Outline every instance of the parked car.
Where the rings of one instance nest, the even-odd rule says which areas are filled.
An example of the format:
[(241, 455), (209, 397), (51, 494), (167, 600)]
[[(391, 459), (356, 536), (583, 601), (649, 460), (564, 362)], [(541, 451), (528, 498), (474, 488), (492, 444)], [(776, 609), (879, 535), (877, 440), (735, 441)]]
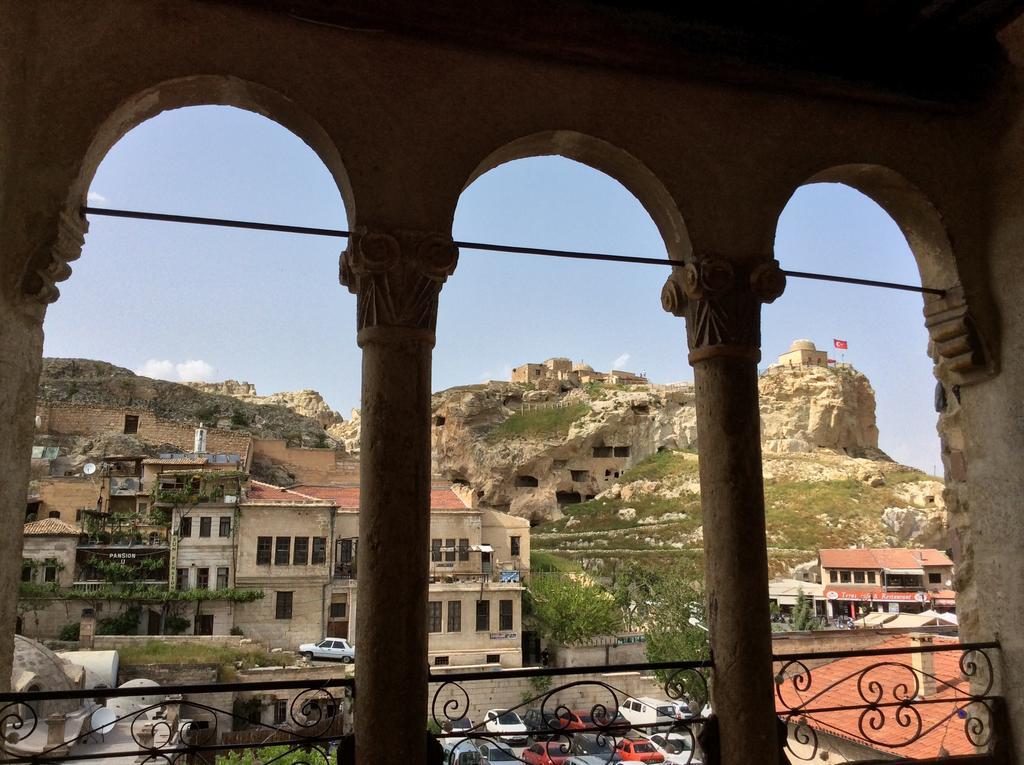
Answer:
[(522, 754), (522, 760), (529, 765), (562, 765), (571, 755), (570, 742), (565, 736), (547, 741), (537, 742), (528, 747)]
[(695, 737), (682, 733), (668, 732), (670, 733), (658, 733), (649, 737), (651, 744), (665, 756), (665, 762), (677, 765), (702, 765), (702, 761), (694, 750), (696, 745)]
[(620, 739), (616, 744), (616, 748), (623, 760), (629, 762), (660, 763), (664, 762), (665, 758), (648, 739), (641, 737)]
[(526, 711), (523, 717), (523, 721), (529, 732), (528, 736), (530, 744), (540, 741), (547, 740), (566, 729), (566, 721), (561, 718), (553, 711), (543, 711), (539, 708), (531, 708)]
[(667, 727), (676, 722), (692, 716), (689, 708), (684, 701), (663, 700), (647, 697), (630, 697), (623, 702), (619, 709), (622, 715), (634, 726), (640, 726), (647, 730), (653, 730)]
[(522, 719), (515, 712), (497, 709), (486, 711), (484, 729), (488, 733), (497, 735), (505, 742), (511, 746), (527, 746), (527, 728)]
[(604, 764), (621, 761), (621, 756), (614, 748), (614, 740), (608, 734), (588, 733), (577, 733), (573, 735), (572, 751), (575, 758), (599, 757)]
[(573, 755), (562, 764), (565, 765), (606, 765), (609, 761), (598, 755)]
[(479, 747), (479, 751), (483, 756), (486, 764), (502, 765), (515, 763), (518, 764), (522, 762), (508, 746), (503, 746), (490, 742), (482, 742)]
[(449, 734), (462, 735), (468, 734), (474, 727), (473, 721), (466, 717), (463, 717), (458, 719), (445, 722), (442, 726), (443, 733)]
[(312, 658), (330, 660), (339, 660), (344, 663), (353, 663), (355, 658), (355, 648), (347, 640), (340, 638), (327, 638), (317, 643), (309, 643), (300, 645), (298, 650), (301, 655), (308, 659)]
[(445, 765), (481, 765), (484, 761), (484, 757), (477, 747), (472, 741), (462, 740), (450, 746), (446, 746), (444, 760)]

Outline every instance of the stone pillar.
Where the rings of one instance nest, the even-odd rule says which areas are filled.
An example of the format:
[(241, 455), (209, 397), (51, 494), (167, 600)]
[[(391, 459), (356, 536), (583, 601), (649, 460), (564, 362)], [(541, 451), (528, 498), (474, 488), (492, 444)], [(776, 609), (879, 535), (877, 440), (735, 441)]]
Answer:
[(449, 236), (423, 232), (356, 229), (341, 260), (341, 282), (357, 295), (358, 342), (363, 351), (362, 378), (360, 502), (357, 589), (359, 623), (355, 709), (356, 761), (395, 765), (422, 765), (426, 762), (425, 723), (422, 711), (427, 708), (427, 577), (428, 573), (431, 469), (430, 438), (431, 364), (439, 291), (456, 266), (458, 252)]
[(676, 269), (662, 291), (663, 308), (686, 319), (689, 357), (694, 373), (709, 627), (713, 661), (713, 710), (720, 723), (722, 765), (774, 762), (769, 753), (778, 751), (773, 683), (766, 540), (761, 455), (757, 364), (760, 358), (760, 302), (771, 302), (784, 291), (785, 278), (776, 261), (743, 261), (704, 256)]

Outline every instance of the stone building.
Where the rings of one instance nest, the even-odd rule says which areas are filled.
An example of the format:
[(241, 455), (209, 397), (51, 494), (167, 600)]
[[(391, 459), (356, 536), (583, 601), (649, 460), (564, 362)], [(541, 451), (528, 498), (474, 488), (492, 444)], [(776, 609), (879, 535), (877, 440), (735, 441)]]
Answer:
[(798, 339), (792, 343), (789, 350), (778, 357), (778, 366), (813, 366), (828, 367), (828, 362), (827, 352), (818, 350), (812, 341), (805, 339)]
[(853, 549), (822, 549), (818, 554), (823, 592), (829, 618), (840, 616), (860, 617), (869, 612), (918, 613), (927, 609), (942, 611), (952, 610), (956, 605), (956, 593), (952, 589), (954, 562), (943, 552), (933, 549), (885, 548), (881, 549), (857, 548)]
[[(1020, 246), (1024, 230), (1024, 20), (1016, 3), (649, 4), (497, 2), (479, 14), (477, 4), (447, 0), (425, 12), (421, 3), (260, 2), (38, 2), (0, 4), (0, 388), (0, 463), (9, 467), (0, 494), (5, 533), (0, 536), (0, 623), (13, 625), (46, 309), (81, 253), (89, 221), (81, 210), (100, 161), (127, 131), (164, 110), (203, 104), (233, 105), (270, 117), (295, 133), (322, 159), (343, 197), (350, 236), (339, 270), (342, 282), (354, 295), (362, 368), (359, 624), (362, 654), (355, 716), (357, 758), (387, 765), (424, 763), (422, 717), (394, 715), (397, 702), (413, 710), (427, 707), (428, 583), (419, 575), (430, 565), (430, 371), (441, 286), (456, 275), (459, 253), (450, 233), (461, 191), (487, 171), (518, 158), (557, 154), (586, 164), (620, 181), (652, 216), (673, 264), (661, 295), (661, 306), (687, 324), (685, 352), (694, 368), (698, 438), (705, 459), (700, 474), (715, 695), (723, 765), (747, 765), (778, 749), (767, 596), (767, 559), (757, 395), (761, 305), (784, 297), (787, 276), (775, 259), (773, 234), (786, 201), (805, 183), (844, 183), (884, 207), (906, 237), (921, 274), (923, 319), (939, 385), (936, 397), (963, 639), (1001, 642), (995, 660), (1005, 701), (1005, 737), (1024, 752), (1024, 562), (1024, 524), (1015, 522), (1024, 490), (1024, 420)], [(13, 639), (0, 641), (0, 687), (10, 686)]]
[(529, 383), (542, 386), (555, 382), (563, 383), (571, 387), (597, 382), (607, 382), (614, 385), (624, 385), (647, 384), (648, 380), (645, 376), (621, 370), (613, 370), (607, 373), (597, 372), (590, 365), (583, 363), (573, 364), (570, 359), (562, 357), (553, 357), (541, 363), (527, 363), (512, 369), (511, 382), (518, 383)]

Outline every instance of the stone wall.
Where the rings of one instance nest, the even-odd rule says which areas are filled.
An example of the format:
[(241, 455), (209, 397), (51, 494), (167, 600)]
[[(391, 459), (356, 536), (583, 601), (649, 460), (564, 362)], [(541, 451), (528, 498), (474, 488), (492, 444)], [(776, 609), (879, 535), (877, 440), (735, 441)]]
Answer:
[(322, 449), (288, 446), (284, 439), (253, 439), (253, 462), (268, 466), (278, 466), (294, 476), (294, 483), (321, 484), (348, 483), (355, 484), (359, 483), (359, 469), (358, 460), (346, 454), (343, 449)]
[[(60, 402), (37, 401), (36, 414), (40, 419), (39, 431), (57, 435), (97, 435), (123, 433), (126, 414), (139, 417), (137, 437), (145, 442), (155, 444), (170, 444), (184, 452), (192, 451), (194, 447), (195, 428), (200, 424), (184, 424), (162, 419), (145, 409), (129, 407), (112, 407), (92, 406)], [(208, 427), (207, 446), (208, 452), (238, 454), (247, 459), (250, 453), (252, 439), (250, 434)]]
[(161, 685), (205, 684), (217, 682), (219, 665), (215, 663), (193, 663), (191, 664), (159, 664), (119, 665), (118, 680), (119, 685), (134, 679), (148, 679), (156, 681)]
[(94, 650), (116, 650), (131, 645), (155, 641), (181, 643), (194, 643), (240, 647), (244, 638), (238, 636), (224, 635), (201, 636), (189, 635), (170, 636), (166, 635), (97, 635), (94, 640)]

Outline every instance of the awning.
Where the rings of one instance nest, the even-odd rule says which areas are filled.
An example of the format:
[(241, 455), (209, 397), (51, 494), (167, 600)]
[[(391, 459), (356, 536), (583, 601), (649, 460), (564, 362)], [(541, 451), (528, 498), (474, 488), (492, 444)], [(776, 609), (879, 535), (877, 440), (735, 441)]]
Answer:
[(489, 553), (493, 552), (493, 547), (488, 544), (482, 544), (480, 545), (474, 545), (469, 548), (473, 551), (476, 551)]

